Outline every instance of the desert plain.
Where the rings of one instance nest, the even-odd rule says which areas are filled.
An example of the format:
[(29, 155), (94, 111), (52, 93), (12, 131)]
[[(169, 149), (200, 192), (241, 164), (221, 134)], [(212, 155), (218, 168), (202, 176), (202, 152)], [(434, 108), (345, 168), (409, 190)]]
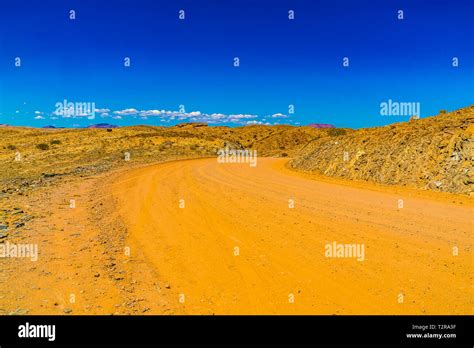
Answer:
[[(170, 127), (135, 126), (106, 129), (41, 129), (5, 126), (0, 128), (0, 246), (37, 245), (37, 257), (0, 257), (0, 314), (113, 314), (439, 314), (473, 314), (473, 160), (474, 106), (382, 127), (354, 130), (350, 129), (277, 126), (214, 127), (193, 122)], [(216, 153), (224, 148), (258, 153), (257, 164), (219, 162)], [(337, 256), (336, 245), (359, 245), (359, 254)]]

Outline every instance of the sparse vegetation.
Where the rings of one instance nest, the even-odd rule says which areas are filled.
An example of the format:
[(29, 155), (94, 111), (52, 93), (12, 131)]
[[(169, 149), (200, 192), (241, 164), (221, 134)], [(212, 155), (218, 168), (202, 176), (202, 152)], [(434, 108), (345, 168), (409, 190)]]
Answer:
[[(449, 192), (467, 192), (472, 185), (469, 141), (469, 125), (473, 123), (474, 106), (448, 113), (446, 117), (427, 117), (411, 123), (405, 122), (383, 127), (356, 130), (346, 129), (317, 129), (310, 127), (274, 126), (250, 126), (233, 128), (231, 133), (228, 127), (162, 127), (142, 126), (115, 128), (112, 133), (92, 129), (77, 129), (43, 130), (18, 127), (0, 128), (0, 147), (10, 150), (21, 148), (21, 159), (28, 161), (28, 166), (11, 166), (13, 154), (9, 151), (0, 152), (0, 164), (3, 169), (0, 173), (0, 189), (16, 191), (17, 179), (35, 180), (54, 166), (54, 172), (71, 173), (78, 167), (87, 168), (87, 173), (93, 174), (126, 164), (140, 164), (175, 159), (214, 155), (226, 142), (231, 147), (257, 150), (259, 156), (266, 156), (295, 158), (295, 166), (310, 170), (318, 170), (327, 175), (397, 184), (413, 182), (417, 187), (426, 187)], [(123, 161), (122, 154), (126, 151), (134, 151), (131, 162)], [(343, 161), (343, 154), (346, 150), (349, 154), (349, 161)], [(434, 158), (438, 160), (437, 164), (426, 165)]]
[(332, 137), (346, 135), (346, 133), (347, 133), (345, 129), (337, 128), (330, 128), (328, 131), (328, 135)]
[[(211, 156), (227, 142), (232, 147), (257, 150), (259, 156), (270, 156), (281, 157), (282, 151), (292, 158), (299, 149), (316, 136), (327, 137), (327, 131), (306, 127), (276, 126), (250, 126), (231, 128), (224, 126), (209, 127), (202, 125), (190, 124), (186, 126), (173, 127), (137, 126), (116, 128), (111, 131), (92, 129), (66, 129), (46, 130), (18, 127), (0, 128), (0, 148), (14, 150), (21, 148), (21, 161), (27, 161), (27, 166), (11, 166), (12, 158), (11, 150), (0, 153), (0, 165), (4, 168), (0, 172), (0, 191), (17, 192), (19, 178), (34, 182), (44, 177), (41, 173), (48, 173), (54, 167), (55, 172), (67, 173), (62, 176), (73, 175), (77, 168), (86, 168), (80, 171), (91, 175), (124, 165), (158, 162), (170, 159), (180, 159), (203, 156)], [(130, 161), (123, 161), (123, 154), (127, 151), (134, 151)]]
[(45, 143), (39, 143), (41, 144), (37, 144), (36, 147), (37, 149), (44, 150), (49, 150), (49, 145)]

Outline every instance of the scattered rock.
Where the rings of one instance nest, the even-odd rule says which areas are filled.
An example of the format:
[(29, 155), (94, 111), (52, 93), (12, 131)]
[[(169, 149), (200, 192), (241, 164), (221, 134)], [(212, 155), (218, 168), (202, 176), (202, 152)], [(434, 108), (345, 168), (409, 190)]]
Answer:
[(472, 164), (472, 139), (474, 135), (474, 105), (442, 115), (422, 118), (414, 122), (402, 122), (386, 126), (351, 130), (339, 136), (335, 143), (330, 136), (317, 138), (310, 142), (294, 156), (290, 166), (297, 169), (345, 179), (367, 181), (389, 185), (411, 186), (415, 188), (469, 195), (474, 190)]
[(18, 308), (14, 311), (7, 314), (10, 315), (24, 315), (28, 313), (29, 311), (30, 310)]

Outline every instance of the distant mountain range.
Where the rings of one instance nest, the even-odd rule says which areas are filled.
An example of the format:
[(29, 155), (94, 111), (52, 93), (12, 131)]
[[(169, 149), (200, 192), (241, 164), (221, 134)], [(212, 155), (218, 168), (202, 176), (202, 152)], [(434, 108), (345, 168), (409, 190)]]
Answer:
[(86, 128), (116, 128), (119, 126), (115, 125), (106, 123), (99, 123), (97, 124), (91, 125)]
[(310, 127), (315, 128), (334, 128), (336, 127), (330, 124), (316, 123), (312, 123), (307, 125)]
[[(96, 124), (90, 125), (84, 128), (96, 128), (101, 129), (114, 128), (118, 128), (119, 126), (113, 124), (103, 123), (100, 123)], [(307, 125), (309, 126), (307, 127), (318, 128), (316, 129), (325, 128), (335, 128), (335, 126), (330, 124), (318, 123), (312, 123)], [(175, 126), (178, 127), (182, 127), (191, 125), (195, 127), (202, 126), (207, 126), (207, 124), (193, 123), (182, 123), (184, 124), (179, 124)], [(47, 129), (56, 129), (67, 128), (65, 127), (58, 127), (51, 125), (47, 125), (40, 128)], [(10, 125), (6, 124), (0, 124), (0, 127), (7, 127)]]
[[(115, 125), (106, 123), (100, 123), (96, 124), (90, 125), (84, 128), (99, 128), (103, 129), (110, 128), (116, 128), (119, 126)], [(66, 128), (64, 127), (57, 127), (52, 125), (48, 125), (48, 126), (41, 127), (47, 129)]]

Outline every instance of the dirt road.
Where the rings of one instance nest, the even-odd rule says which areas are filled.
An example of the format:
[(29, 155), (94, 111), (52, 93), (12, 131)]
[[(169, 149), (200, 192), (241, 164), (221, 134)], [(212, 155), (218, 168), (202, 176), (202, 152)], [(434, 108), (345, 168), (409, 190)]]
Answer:
[[(472, 313), (473, 296), (472, 281), (472, 206), (469, 201), (453, 203), (452, 196), (420, 195), (408, 190), (363, 186), (355, 187), (311, 179), (287, 169), (283, 159), (260, 159), (256, 168), (245, 164), (218, 164), (215, 159), (173, 162), (128, 172), (118, 178), (110, 188), (129, 231), (127, 242), (132, 254), (137, 251), (165, 286), (173, 312), (186, 313), (246, 314), (309, 313), (331, 314)], [(327, 257), (326, 250), (334, 243), (364, 245), (364, 257)]]
[[(372, 185), (310, 176), (287, 169), (283, 159), (259, 158), (256, 168), (245, 164), (220, 164), (214, 159), (179, 161), (138, 168), (87, 179), (77, 177), (52, 189), (39, 191), (15, 203), (17, 208), (34, 217), (20, 230), (11, 232), (9, 243), (38, 243), (38, 261), (16, 258), (0, 259), (0, 314), (337, 314), (473, 314), (472, 259), (472, 198)], [(335, 245), (354, 245), (355, 249), (344, 249), (342, 255), (326, 253)], [(351, 250), (359, 250), (359, 255), (347, 254)], [(75, 199), (75, 208), (70, 207), (70, 199)]]

